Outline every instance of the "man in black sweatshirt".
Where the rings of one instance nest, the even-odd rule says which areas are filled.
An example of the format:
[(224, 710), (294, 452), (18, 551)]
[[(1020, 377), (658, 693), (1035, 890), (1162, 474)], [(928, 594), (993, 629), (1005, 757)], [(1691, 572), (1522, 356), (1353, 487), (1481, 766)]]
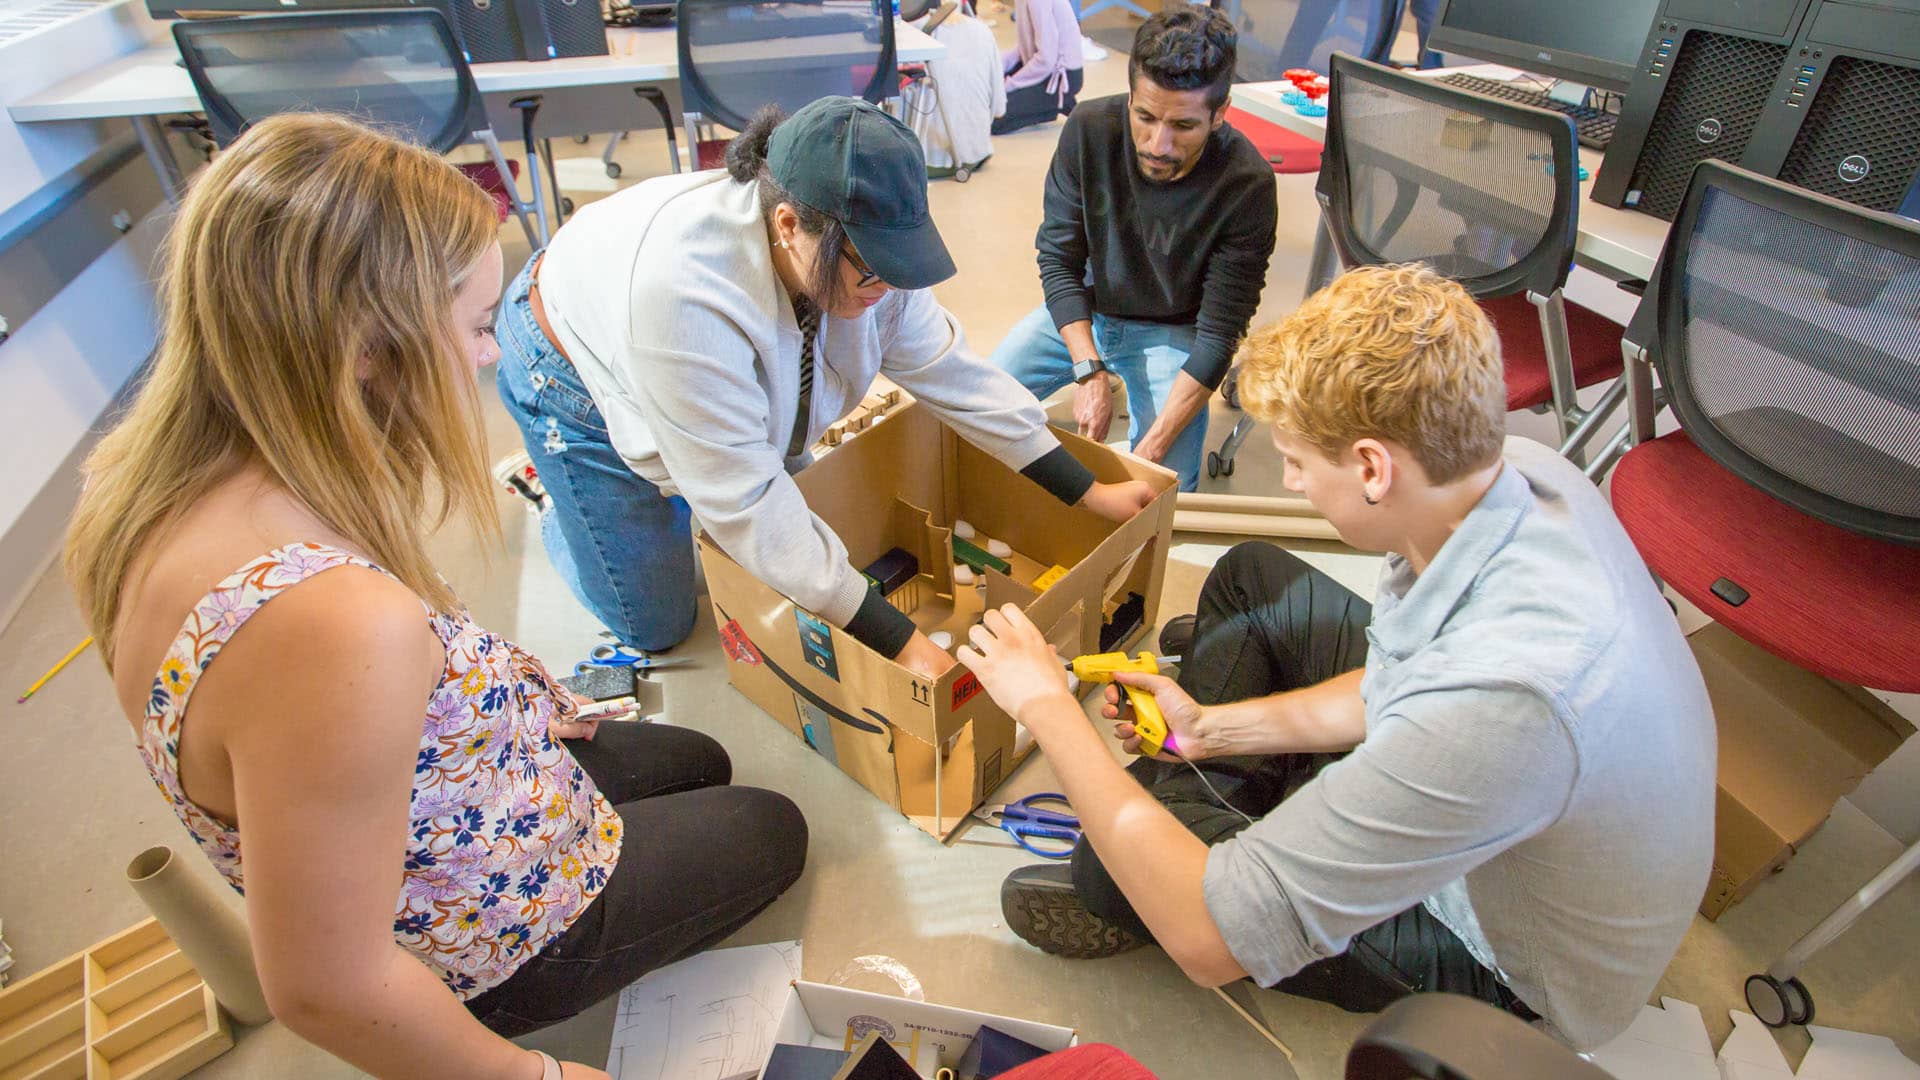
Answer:
[(1139, 27), (1129, 62), (1129, 94), (1083, 102), (1067, 119), (1045, 184), (1045, 217), (1035, 240), (1046, 303), (1012, 329), (991, 359), (1041, 398), (1076, 382), (1074, 412), (1081, 434), (1104, 442), (1111, 419), (1109, 378), (1118, 374), (1129, 392), (1130, 441), (1136, 453), (1179, 472), (1182, 491), (1196, 488), (1207, 426), (1206, 407), (1257, 307), (1275, 240), (1277, 202), (1271, 167), (1245, 137), (1224, 123), (1235, 59), (1236, 31), (1217, 10), (1174, 2)]

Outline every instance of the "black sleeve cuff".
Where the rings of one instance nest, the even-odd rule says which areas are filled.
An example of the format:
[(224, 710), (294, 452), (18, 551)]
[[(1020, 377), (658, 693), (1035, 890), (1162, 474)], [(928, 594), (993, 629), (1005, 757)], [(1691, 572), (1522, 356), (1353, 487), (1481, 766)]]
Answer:
[(1059, 295), (1046, 298), (1046, 305), (1057, 329), (1076, 322), (1092, 319), (1093, 311), (1092, 298), (1087, 292), (1082, 290), (1064, 291)]
[(1210, 390), (1217, 390), (1229, 368), (1233, 353), (1232, 344), (1205, 337), (1196, 339), (1195, 346), (1182, 368), (1185, 372)]
[(1095, 476), (1063, 446), (1057, 446), (1020, 470), (1022, 475), (1038, 484), (1066, 505), (1077, 504), (1095, 482)]
[(870, 588), (853, 618), (844, 628), (847, 633), (883, 656), (893, 658), (902, 651), (917, 629), (911, 618), (888, 603), (877, 591)]

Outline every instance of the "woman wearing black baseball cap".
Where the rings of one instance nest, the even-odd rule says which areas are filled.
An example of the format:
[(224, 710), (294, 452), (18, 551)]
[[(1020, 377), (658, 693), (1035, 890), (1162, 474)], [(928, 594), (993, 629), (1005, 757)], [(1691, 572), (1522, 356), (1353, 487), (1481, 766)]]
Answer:
[(628, 645), (664, 649), (683, 641), (696, 617), (690, 515), (696, 515), (721, 548), (756, 576), (883, 654), (934, 677), (953, 661), (867, 585), (838, 537), (809, 510), (789, 475), (809, 462), (808, 446), (862, 400), (876, 374), (885, 374), (970, 441), (1065, 501), (1123, 521), (1150, 501), (1145, 483), (1101, 484), (1060, 446), (1034, 396), (969, 350), (956, 320), (926, 290), (956, 272), (927, 207), (925, 164), (919, 144), (904, 125), (862, 99), (831, 96), (786, 117), (764, 111), (727, 149), (727, 169), (656, 177), (580, 210), (514, 280), (498, 317), (499, 387), (545, 488), (543, 535), (550, 557), (585, 605)]

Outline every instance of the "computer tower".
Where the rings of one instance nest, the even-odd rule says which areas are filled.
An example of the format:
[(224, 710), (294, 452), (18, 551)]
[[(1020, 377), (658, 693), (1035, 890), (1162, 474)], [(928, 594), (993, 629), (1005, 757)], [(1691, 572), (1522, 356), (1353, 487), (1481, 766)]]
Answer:
[(525, 60), (535, 60), (608, 54), (609, 50), (599, 0), (510, 0), (521, 22)]
[(1920, 0), (1819, 0), (1795, 40), (1786, 85), (1774, 95), (1746, 154), (1748, 167), (1804, 188), (1875, 210), (1920, 217)]
[(544, 60), (562, 57), (605, 55), (610, 52), (598, 0), (441, 0), (451, 8), (457, 35), (471, 63), (519, 60)]
[(482, 63), (520, 60), (526, 57), (521, 23), (514, 11), (515, 0), (442, 0), (452, 20), (456, 36), (469, 63)]
[(1679, 212), (1694, 166), (1710, 157), (1744, 165), (1748, 147), (1773, 96), (1786, 93), (1788, 58), (1814, 0), (1666, 0), (1659, 9), (1591, 196), (1604, 205), (1632, 207), (1669, 221)]

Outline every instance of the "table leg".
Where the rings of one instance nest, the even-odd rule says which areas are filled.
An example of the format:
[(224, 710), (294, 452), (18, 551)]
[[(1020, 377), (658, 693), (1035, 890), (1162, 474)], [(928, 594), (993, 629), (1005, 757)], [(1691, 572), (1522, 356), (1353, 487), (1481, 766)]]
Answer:
[(183, 175), (167, 141), (165, 132), (156, 116), (144, 115), (130, 118), (139, 141), (169, 203), (177, 205), (180, 201), (184, 183)]

